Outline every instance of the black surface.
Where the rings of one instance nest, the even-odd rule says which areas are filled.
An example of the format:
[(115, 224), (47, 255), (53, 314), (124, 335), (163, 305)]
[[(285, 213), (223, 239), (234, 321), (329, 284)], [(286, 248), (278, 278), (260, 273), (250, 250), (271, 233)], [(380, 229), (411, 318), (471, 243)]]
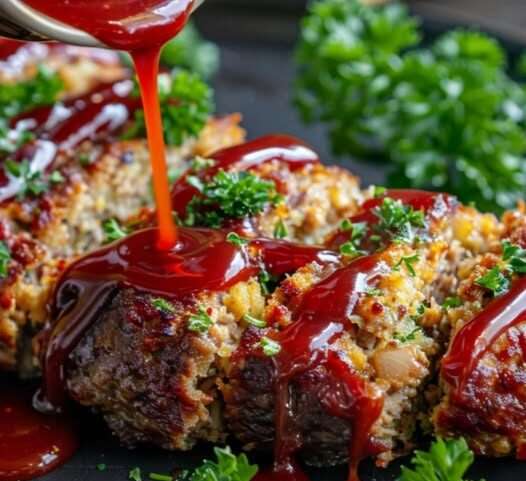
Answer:
[[(222, 48), (222, 68), (215, 80), (218, 111), (222, 113), (241, 112), (250, 138), (271, 132), (287, 132), (308, 140), (320, 153), (326, 162), (341, 163), (360, 175), (366, 183), (381, 182), (383, 172), (377, 167), (372, 167), (347, 159), (334, 159), (331, 155), (323, 128), (302, 126), (290, 103), (290, 85), (293, 79), (292, 44), (296, 34), (297, 13), (289, 5), (300, 7), (304, 1), (298, 0), (289, 4), (283, 3), (286, 8), (280, 11), (279, 16), (268, 12), (249, 13), (248, 8), (227, 12), (218, 1), (210, 0), (210, 8), (205, 7), (199, 14), (198, 23), (208, 36), (218, 41)], [(140, 466), (144, 472), (168, 472), (174, 468), (182, 468), (192, 466), (209, 453), (205, 448), (191, 453), (169, 453), (156, 449), (143, 448), (132, 451), (121, 448), (98, 419), (82, 411), (83, 424), (87, 426), (81, 449), (67, 465), (42, 479), (48, 481), (125, 481), (131, 467)], [(509, 459), (497, 460), (478, 459), (470, 476), (473, 481), (483, 477), (488, 481), (526, 481), (526, 465)], [(398, 463), (386, 470), (379, 470), (367, 463), (363, 468), (363, 481), (394, 481), (399, 472)], [(312, 471), (313, 481), (336, 481), (345, 479), (345, 468)], [(431, 22), (426, 26), (430, 32), (441, 31), (443, 23)], [(107, 471), (99, 472), (95, 466), (100, 463), (106, 463)], [(253, 0), (242, 0), (237, 3), (246, 5)]]

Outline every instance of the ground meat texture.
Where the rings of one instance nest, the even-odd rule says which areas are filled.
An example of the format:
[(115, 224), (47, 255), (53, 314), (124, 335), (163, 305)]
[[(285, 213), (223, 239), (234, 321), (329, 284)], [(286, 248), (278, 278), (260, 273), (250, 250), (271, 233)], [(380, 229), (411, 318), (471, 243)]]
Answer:
[[(64, 181), (52, 186), (42, 195), (19, 200), (15, 198), (0, 203), (0, 240), (8, 245), (12, 256), (7, 277), (0, 279), (0, 370), (16, 370), (23, 376), (35, 375), (37, 365), (32, 346), (34, 335), (42, 328), (47, 316), (47, 302), (58, 277), (72, 259), (101, 245), (105, 239), (103, 223), (112, 217), (123, 223), (144, 208), (153, 205), (150, 177), (149, 155), (146, 139), (130, 141), (115, 141), (108, 145), (95, 144), (89, 141), (82, 143), (74, 152), (59, 155), (53, 162), (53, 168), (61, 171)], [(15, 82), (35, 76), (39, 64), (58, 72), (65, 85), (63, 97), (82, 95), (101, 82), (111, 82), (130, 75), (115, 53), (74, 47), (30, 44), (0, 63), (0, 82)], [(244, 131), (239, 126), (239, 114), (210, 120), (197, 139), (190, 139), (181, 147), (167, 149), (169, 168), (183, 169), (194, 155), (208, 155), (211, 151), (241, 142), (244, 138)], [(81, 162), (82, 155), (93, 160), (88, 166)]]
[[(187, 449), (205, 435), (214, 441), (219, 441), (223, 434), (209, 410), (215, 398), (214, 379), (216, 353), (228, 339), (223, 339), (217, 332), (203, 335), (190, 332), (187, 327), (186, 306), (177, 306), (178, 312), (176, 316), (162, 314), (153, 306), (151, 297), (129, 290), (124, 290), (117, 293), (102, 316), (90, 330), (71, 355), (67, 366), (68, 374), (67, 390), (73, 399), (102, 413), (112, 431), (127, 445), (134, 445), (139, 442), (148, 442), (170, 449)], [(211, 308), (216, 308), (217, 299), (210, 298), (206, 303)]]

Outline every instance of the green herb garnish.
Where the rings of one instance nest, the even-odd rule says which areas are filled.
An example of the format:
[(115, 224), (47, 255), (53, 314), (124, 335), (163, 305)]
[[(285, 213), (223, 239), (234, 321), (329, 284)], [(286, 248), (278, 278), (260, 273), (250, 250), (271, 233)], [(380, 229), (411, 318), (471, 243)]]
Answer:
[(506, 292), (509, 288), (510, 284), (510, 280), (504, 275), (498, 267), (493, 267), (484, 275), (476, 279), (475, 282), (477, 285), (482, 287), (492, 292), (493, 296), (497, 296), (502, 294)]
[(152, 300), (152, 305), (159, 311), (163, 313), (173, 314), (176, 310), (174, 305), (170, 302), (163, 298), (156, 298)]
[(287, 237), (288, 233), (288, 231), (284, 222), (280, 219), (276, 224), (274, 228), (274, 237), (278, 239), (283, 239)]
[(173, 476), (167, 474), (153, 473), (149, 473), (149, 478), (154, 481), (173, 481)]
[(263, 352), (266, 356), (272, 357), (276, 355), (281, 351), (281, 347), (279, 343), (267, 337), (263, 337), (260, 342)]
[(112, 218), (113, 219), (107, 219), (103, 224), (103, 228), (105, 235), (105, 242), (110, 243), (126, 237), (128, 233), (127, 229), (123, 228), (117, 220)]
[(462, 300), (457, 296), (453, 296), (451, 297), (447, 297), (444, 301), (442, 305), (443, 308), (445, 309), (458, 307), (462, 305)]
[(213, 320), (204, 308), (199, 307), (197, 313), (190, 316), (188, 323), (188, 330), (199, 333), (203, 333), (207, 332), (214, 322)]
[(379, 222), (375, 227), (377, 232), (386, 233), (393, 240), (397, 242), (411, 243), (414, 239), (414, 228), (421, 228), (425, 227), (425, 219), (423, 211), (416, 211), (410, 206), (404, 205), (401, 200), (395, 200), (386, 196), (380, 205), (373, 211)]
[(209, 182), (203, 182), (198, 177), (190, 176), (186, 180), (201, 193), (195, 196), (187, 206), (187, 213), (185, 224), (191, 226), (198, 226), (220, 227), (223, 221), (230, 219), (236, 219), (259, 214), (269, 205), (275, 205), (282, 201), (282, 197), (277, 193), (274, 182), (262, 179), (249, 172), (227, 172), (220, 170)]
[(526, 250), (517, 245), (512, 244), (508, 241), (503, 241), (502, 245), (503, 249), (503, 259), (507, 264), (508, 268), (512, 273), (517, 274), (526, 274)]
[(248, 240), (241, 237), (236, 233), (235, 232), (231, 232), (227, 234), (226, 239), (229, 242), (234, 245), (238, 247), (248, 244)]
[(248, 314), (245, 314), (244, 319), (247, 323), (255, 327), (260, 328), (265, 328), (267, 325), (266, 321), (261, 319), (256, 318)]
[(397, 481), (468, 481), (464, 479), (465, 473), (472, 464), (474, 460), (474, 455), (463, 438), (446, 440), (439, 438), (431, 444), (429, 451), (426, 452), (417, 450), (411, 461), (412, 469), (402, 465), (401, 474)]
[(257, 465), (251, 465), (248, 460), (245, 454), (237, 456), (232, 453), (229, 447), (223, 448), (215, 447), (214, 452), (216, 457), (216, 461), (205, 460), (204, 464), (193, 471), (186, 471), (177, 481), (250, 481), (256, 474), (258, 470)]
[(129, 472), (128, 476), (129, 480), (134, 481), (142, 481), (142, 476), (141, 469), (138, 467), (133, 467)]
[(9, 264), (11, 260), (11, 255), (10, 250), (7, 245), (4, 241), (0, 241), (0, 278), (4, 278), (7, 277)]
[[(180, 146), (189, 138), (195, 137), (201, 132), (214, 108), (211, 89), (197, 75), (183, 70), (173, 72), (169, 78), (160, 76), (159, 89), (164, 134), (167, 145), (174, 146)], [(132, 139), (144, 137), (146, 133), (144, 111), (140, 109), (135, 112), (133, 123), (123, 135), (123, 139)], [(138, 91), (134, 93), (138, 95)]]
[(398, 271), (403, 264), (406, 268), (410, 275), (410, 276), (415, 277), (416, 273), (414, 269), (414, 264), (419, 261), (419, 255), (415, 254), (414, 255), (408, 256), (404, 256), (399, 260), (395, 266), (393, 266), (393, 270)]

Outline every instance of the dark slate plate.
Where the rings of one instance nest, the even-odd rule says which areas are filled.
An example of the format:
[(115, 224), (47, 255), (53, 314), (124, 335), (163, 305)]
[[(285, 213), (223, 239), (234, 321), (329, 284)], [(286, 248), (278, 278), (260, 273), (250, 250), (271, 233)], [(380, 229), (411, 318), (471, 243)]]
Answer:
[[(294, 76), (292, 57), (292, 46), (297, 33), (296, 26), (301, 11), (296, 9), (304, 4), (304, 0), (265, 0), (260, 3), (247, 0), (208, 0), (198, 15), (198, 23), (207, 36), (217, 41), (222, 48), (222, 68), (215, 81), (218, 113), (241, 112), (250, 138), (272, 132), (284, 132), (296, 135), (309, 141), (327, 162), (342, 164), (359, 174), (366, 183), (382, 182), (383, 173), (380, 166), (363, 165), (352, 159), (334, 159), (331, 155), (323, 127), (304, 127), (290, 104), (290, 86)], [(79, 411), (83, 433), (81, 450), (62, 468), (40, 479), (47, 481), (123, 481), (127, 479), (129, 470), (137, 465), (145, 472), (168, 472), (175, 468), (191, 467), (210, 454), (210, 447), (202, 447), (190, 453), (170, 453), (151, 448), (141, 448), (131, 451), (120, 447), (98, 418), (85, 411)], [(487, 481), (526, 481), (526, 465), (509, 459), (497, 460), (479, 459), (470, 474), (470, 479), (477, 480), (483, 476)], [(366, 462), (362, 468), (362, 481), (394, 481), (399, 473), (399, 462), (385, 470), (377, 469)], [(426, 20), (426, 30), (433, 35), (469, 16), (469, 8), (465, 9), (466, 16), (448, 17), (448, 11), (433, 16), (434, 20)], [(313, 481), (344, 481), (346, 469), (338, 468), (311, 471)], [(477, 14), (482, 19), (485, 4), (495, 7), (492, 1), (476, 0)], [(521, 13), (522, 0), (505, 0), (506, 8), (515, 7)], [(508, 43), (511, 52), (518, 50), (517, 36), (510, 36)], [(447, 0), (462, 10), (462, 4), (469, 6), (473, 1)], [(254, 5), (272, 5), (272, 10), (255, 10)], [(108, 468), (100, 473), (95, 466), (104, 462)], [(505, 38), (505, 29), (500, 28), (493, 31)], [(440, 2), (426, 2), (436, 7)], [(483, 26), (491, 29), (491, 21)], [(418, 11), (419, 6), (416, 0), (415, 7)], [(237, 6), (229, 9), (227, 4)]]

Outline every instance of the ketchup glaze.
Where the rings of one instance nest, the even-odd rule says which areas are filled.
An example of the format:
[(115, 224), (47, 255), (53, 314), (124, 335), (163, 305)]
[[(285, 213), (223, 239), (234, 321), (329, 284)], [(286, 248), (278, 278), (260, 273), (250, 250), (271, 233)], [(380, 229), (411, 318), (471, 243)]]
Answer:
[(125, 238), (89, 254), (75, 262), (66, 270), (56, 288), (51, 308), (53, 323), (47, 327), (44, 337), (45, 348), (42, 359), (43, 371), (43, 386), (35, 401), (35, 406), (42, 411), (60, 411), (65, 401), (65, 363), (69, 355), (89, 328), (94, 324), (118, 288), (129, 287), (180, 303), (190, 302), (193, 296), (204, 291), (224, 291), (239, 281), (245, 281), (258, 273), (263, 265), (275, 276), (291, 272), (308, 263), (315, 261), (321, 264), (334, 263), (339, 259), (337, 255), (320, 248), (264, 239), (259, 239), (247, 246), (236, 246), (227, 240), (227, 231), (207, 229), (181, 228), (177, 243), (169, 250), (156, 249), (157, 228), (149, 228), (133, 233)]
[(309, 164), (320, 163), (318, 155), (304, 142), (294, 137), (281, 134), (264, 136), (242, 144), (217, 151), (208, 156), (214, 160), (214, 165), (197, 172), (189, 172), (178, 179), (172, 188), (171, 196), (173, 209), (181, 218), (185, 218), (187, 205), (199, 192), (196, 188), (187, 182), (188, 175), (196, 175), (201, 181), (208, 181), (221, 170), (228, 171), (232, 170), (239, 171), (246, 171), (274, 161), (286, 164), (290, 170), (297, 170)]
[(24, 481), (46, 474), (65, 462), (73, 455), (77, 448), (79, 442), (74, 424), (70, 416), (50, 416), (39, 413), (32, 408), (30, 389), (10, 386), (4, 383), (0, 386), (2, 393), (0, 400), (0, 480), (5, 481)]
[[(302, 435), (294, 427), (294, 408), (290, 395), (291, 384), (302, 377), (321, 371), (316, 385), (315, 392), (322, 407), (330, 414), (340, 418), (351, 425), (352, 431), (349, 447), (349, 481), (358, 481), (358, 464), (364, 457), (380, 452), (382, 448), (371, 438), (371, 429), (381, 413), (383, 406), (383, 396), (377, 389), (345, 362), (338, 351), (335, 343), (345, 332), (352, 329), (349, 317), (353, 312), (361, 295), (375, 279), (388, 271), (388, 267), (375, 256), (365, 256), (357, 259), (345, 267), (339, 269), (317, 284), (307, 292), (292, 317), (292, 323), (281, 331), (269, 331), (266, 335), (280, 344), (281, 350), (272, 360), (275, 371), (275, 430), (276, 434), (273, 470), (258, 474), (255, 481), (264, 481), (269, 479), (302, 481), (307, 479), (293, 457), (302, 447)], [(257, 346), (248, 355), (264, 356)]]

